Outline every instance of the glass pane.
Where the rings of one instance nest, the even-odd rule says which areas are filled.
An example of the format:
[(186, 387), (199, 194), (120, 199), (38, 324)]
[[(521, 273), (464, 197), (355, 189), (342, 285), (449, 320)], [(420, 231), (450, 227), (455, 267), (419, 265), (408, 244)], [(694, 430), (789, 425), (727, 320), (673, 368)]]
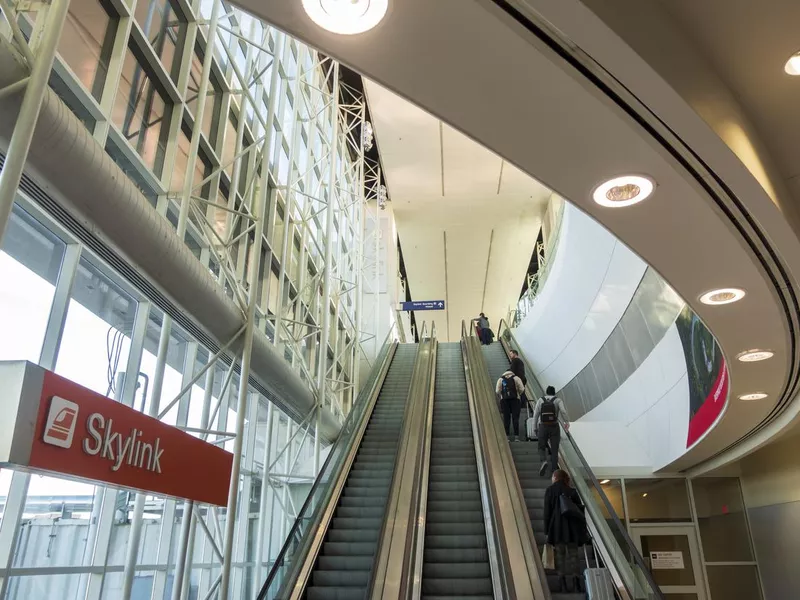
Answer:
[(72, 0), (59, 44), (59, 53), (65, 62), (71, 69), (83, 86), (99, 100), (107, 72), (113, 40), (118, 20), (112, 20), (100, 2), (96, 0)]
[[(186, 103), (192, 115), (196, 116), (198, 105), (198, 95), (202, 76), (203, 62), (199, 48), (196, 48), (192, 58), (192, 62), (186, 94)], [(220, 105), (221, 96), (218, 91), (218, 87), (214, 82), (212, 75), (209, 80), (209, 85), (205, 102), (202, 129), (208, 140), (212, 141), (212, 122), (216, 121), (215, 117)]]
[(745, 516), (738, 478), (703, 478), (692, 481), (699, 528), (706, 562), (733, 562), (754, 560), (750, 543), (748, 526)]
[(81, 578), (81, 574), (46, 575), (38, 574), (34, 576), (10, 577), (8, 584), (8, 600), (24, 600), (58, 598), (74, 598), (78, 593)]
[(135, 19), (158, 56), (167, 73), (171, 75), (173, 81), (177, 82), (178, 62), (176, 58), (176, 49), (182, 47), (187, 25), (178, 15), (169, 2), (165, 0), (141, 0), (136, 3)]
[(685, 479), (656, 479), (638, 480), (626, 479), (626, 485), (629, 515), (630, 522), (659, 522), (692, 521)]
[(758, 600), (762, 598), (757, 569), (755, 565), (731, 565), (721, 566), (707, 565), (706, 569), (712, 598), (723, 598), (727, 600)]
[(78, 268), (68, 311), (56, 368), (56, 373), (104, 395), (111, 396), (120, 391), (118, 375), (125, 371), (130, 344), (130, 337), (135, 317), (137, 303), (91, 263), (82, 258)]
[(622, 327), (629, 347), (633, 356), (635, 364), (640, 365), (653, 349), (654, 344), (642, 314), (636, 302), (632, 302), (626, 310), (621, 321)]
[(662, 535), (642, 534), (641, 538), (642, 554), (656, 582), (660, 587), (667, 586), (692, 586), (696, 584), (695, 576), (692, 561), (690, 545), (688, 536), (684, 534)]
[(42, 226), (20, 209), (15, 209), (9, 220), (0, 257), (0, 314), (0, 360), (27, 360), (35, 363), (39, 360), (55, 289), (55, 284), (64, 254), (66, 244), (46, 233)]
[(622, 327), (618, 325), (612, 332), (605, 344), (609, 357), (612, 362), (615, 372), (617, 376), (618, 386), (623, 384), (637, 368), (623, 332)]
[(165, 150), (165, 138), (168, 128), (169, 112), (172, 108), (130, 48), (126, 53), (113, 111), (113, 122), (120, 130), (123, 136), (156, 174), (160, 174), (163, 163)]

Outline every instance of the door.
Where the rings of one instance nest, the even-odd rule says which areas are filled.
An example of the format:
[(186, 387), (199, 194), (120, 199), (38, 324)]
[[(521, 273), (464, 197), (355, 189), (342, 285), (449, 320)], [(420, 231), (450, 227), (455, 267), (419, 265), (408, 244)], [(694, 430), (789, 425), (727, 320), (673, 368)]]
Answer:
[(631, 526), (631, 532), (634, 542), (641, 553), (656, 582), (668, 600), (706, 600), (700, 557), (695, 528), (691, 526)]

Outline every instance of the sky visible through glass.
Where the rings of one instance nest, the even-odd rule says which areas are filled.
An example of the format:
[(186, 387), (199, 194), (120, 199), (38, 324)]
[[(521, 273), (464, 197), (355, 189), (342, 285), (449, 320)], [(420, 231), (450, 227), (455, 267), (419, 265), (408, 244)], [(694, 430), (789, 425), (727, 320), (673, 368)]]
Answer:
[[(5, 253), (0, 251), (0, 354), (0, 360), (25, 360), (38, 363), (55, 289), (53, 285)], [(70, 302), (56, 366), (56, 373), (104, 395), (108, 392), (108, 360), (107, 337), (110, 325), (74, 299)], [(32, 475), (28, 496), (85, 496), (94, 494), (95, 486), (87, 483), (40, 475)], [(167, 364), (163, 383), (162, 406), (171, 401), (181, 390), (182, 374)], [(201, 424), (204, 390), (196, 384), (191, 391), (187, 426), (199, 428)], [(156, 356), (144, 349), (139, 371), (150, 376), (151, 390), (156, 366)], [(7, 496), (13, 473), (11, 469), (0, 469), (0, 498)], [(125, 371), (131, 340), (125, 335), (121, 348), (118, 371)], [(162, 420), (172, 426), (177, 422), (178, 404)], [(135, 395), (134, 406), (140, 409), (142, 400), (140, 388)], [(228, 430), (235, 421), (235, 412), (228, 409)], [(226, 449), (232, 450), (233, 440), (225, 443)], [(218, 417), (210, 427), (217, 428)], [(151, 403), (148, 396), (146, 407)]]

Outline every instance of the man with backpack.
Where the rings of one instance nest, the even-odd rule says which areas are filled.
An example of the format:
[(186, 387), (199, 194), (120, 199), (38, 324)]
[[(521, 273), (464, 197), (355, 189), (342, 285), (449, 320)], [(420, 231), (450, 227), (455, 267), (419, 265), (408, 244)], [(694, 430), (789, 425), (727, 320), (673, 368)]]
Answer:
[(560, 436), (559, 419), (563, 422), (565, 431), (569, 429), (569, 423), (567, 413), (563, 401), (555, 395), (555, 390), (553, 386), (547, 386), (545, 395), (537, 400), (534, 410), (534, 423), (538, 423), (538, 443), (539, 457), (542, 462), (539, 472), (540, 476), (544, 476), (548, 468), (547, 455), (547, 448), (549, 443), (551, 456), (550, 461), (551, 472), (555, 472), (558, 468), (558, 454), (560, 442)]
[[(515, 375), (512, 371), (508, 370), (498, 380), (496, 386), (496, 392), (500, 399), (503, 418), (504, 427), (510, 442), (515, 441), (519, 441), (519, 420), (521, 405), (521, 399), (524, 393), (524, 385), (521, 379)], [(513, 419), (513, 437), (512, 435), (511, 422)]]
[[(509, 369), (516, 376), (521, 380), (524, 386), (527, 385), (527, 380), (525, 372), (525, 366), (516, 349), (510, 349), (510, 355), (511, 359)], [(525, 401), (524, 393), (520, 400), (524, 403)]]

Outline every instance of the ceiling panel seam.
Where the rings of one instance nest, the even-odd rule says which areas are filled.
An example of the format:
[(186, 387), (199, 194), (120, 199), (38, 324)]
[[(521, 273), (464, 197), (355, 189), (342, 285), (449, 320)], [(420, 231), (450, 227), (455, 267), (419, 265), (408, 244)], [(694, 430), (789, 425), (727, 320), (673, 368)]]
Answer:
[(448, 283), (448, 275), (447, 252), (447, 240), (446, 231), (443, 231), (443, 241), (445, 286), (445, 315), (446, 319), (447, 341), (450, 341), (449, 307), (450, 307)]
[(486, 264), (485, 274), (481, 304), (481, 312), (484, 312), (485, 301), (489, 270), (492, 249), (493, 241), (494, 227), (490, 233), (490, 238)]

